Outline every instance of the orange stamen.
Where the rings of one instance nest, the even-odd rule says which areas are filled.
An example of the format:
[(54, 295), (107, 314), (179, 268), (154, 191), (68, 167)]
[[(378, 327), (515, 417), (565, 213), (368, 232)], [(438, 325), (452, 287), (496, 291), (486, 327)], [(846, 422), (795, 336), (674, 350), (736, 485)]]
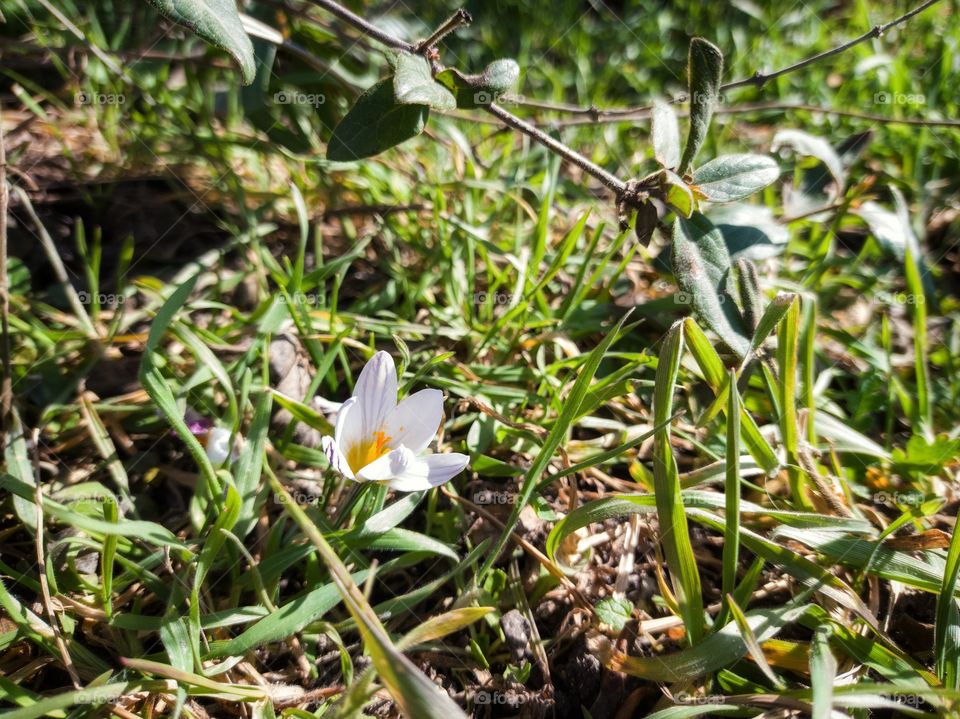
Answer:
[(389, 444), (391, 438), (381, 431), (376, 431), (372, 438), (358, 442), (347, 449), (346, 454), (347, 462), (351, 470), (355, 473), (377, 459), (389, 453), (390, 449)]

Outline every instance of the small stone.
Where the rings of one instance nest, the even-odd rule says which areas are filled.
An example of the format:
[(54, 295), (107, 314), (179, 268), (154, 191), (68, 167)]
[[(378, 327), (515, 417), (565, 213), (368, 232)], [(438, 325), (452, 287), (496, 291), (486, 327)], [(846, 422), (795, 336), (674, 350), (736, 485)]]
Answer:
[(501, 617), (501, 627), (515, 663), (519, 663), (527, 654), (531, 631), (528, 621), (518, 610), (512, 609)]

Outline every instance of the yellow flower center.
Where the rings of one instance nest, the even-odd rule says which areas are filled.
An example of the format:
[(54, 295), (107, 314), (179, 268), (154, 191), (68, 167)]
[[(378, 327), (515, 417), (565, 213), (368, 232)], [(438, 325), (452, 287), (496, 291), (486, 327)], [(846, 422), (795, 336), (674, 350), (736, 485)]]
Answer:
[(355, 473), (359, 472), (362, 468), (379, 458), (389, 453), (390, 449), (389, 444), (391, 438), (381, 431), (376, 431), (372, 438), (357, 442), (348, 448), (345, 454), (350, 469)]

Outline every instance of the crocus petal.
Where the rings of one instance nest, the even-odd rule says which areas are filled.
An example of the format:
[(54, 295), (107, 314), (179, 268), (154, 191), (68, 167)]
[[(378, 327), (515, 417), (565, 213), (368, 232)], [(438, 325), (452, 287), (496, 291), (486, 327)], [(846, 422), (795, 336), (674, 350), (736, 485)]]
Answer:
[(383, 430), (385, 435), (390, 438), (390, 446), (405, 446), (417, 455), (427, 448), (437, 433), (443, 414), (443, 392), (435, 389), (424, 389), (407, 397), (399, 403), (387, 417)]
[(415, 455), (409, 448), (401, 446), (363, 467), (358, 473), (358, 477), (365, 481), (387, 481), (403, 475), (418, 461)]
[(313, 399), (313, 407), (326, 416), (329, 421), (336, 422), (337, 416), (343, 405), (343, 403), (333, 401), (317, 395)]
[(216, 465), (220, 465), (227, 461), (233, 453), (230, 443), (231, 431), (225, 428), (219, 427), (213, 427), (207, 434), (205, 451), (212, 464)]
[(356, 398), (352, 397), (343, 403), (337, 415), (334, 437), (341, 450), (363, 439), (362, 411)]
[(332, 468), (348, 479), (356, 479), (337, 443), (332, 436), (323, 436), (321, 442), (322, 448), (329, 461)]
[(381, 429), (387, 416), (396, 406), (398, 383), (396, 370), (392, 356), (383, 350), (375, 354), (362, 370), (355, 387), (353, 396), (358, 399), (364, 437), (370, 437)]
[(468, 456), (457, 453), (447, 453), (445, 454), (434, 454), (416, 458), (403, 473), (390, 480), (388, 485), (394, 490), (407, 492), (425, 490), (441, 485), (462, 471), (466, 466), (469, 460)]

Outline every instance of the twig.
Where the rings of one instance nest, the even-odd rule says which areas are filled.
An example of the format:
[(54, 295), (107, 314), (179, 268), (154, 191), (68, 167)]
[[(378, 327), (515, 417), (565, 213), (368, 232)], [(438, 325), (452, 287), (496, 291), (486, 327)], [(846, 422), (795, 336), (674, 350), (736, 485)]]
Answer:
[(800, 214), (791, 216), (778, 218), (777, 223), (785, 225), (805, 219), (827, 212), (832, 212), (838, 210), (843, 210), (850, 205), (850, 200), (845, 200), (838, 203), (823, 206), (804, 212)]
[(413, 53), (417, 51), (417, 46), (396, 37), (382, 30), (333, 0), (313, 0), (314, 3), (344, 21), (352, 25), (366, 35), (389, 47)]
[(2, 325), (2, 339), (0, 339), (0, 353), (2, 353), (3, 377), (0, 386), (0, 427), (5, 433), (9, 426), (9, 420), (12, 407), (12, 391), (11, 360), (9, 330), (9, 282), (7, 262), (7, 217), (9, 197), (7, 184), (6, 157), (3, 129), (2, 107), (0, 110), (0, 325)]
[(876, 123), (897, 124), (926, 127), (960, 127), (960, 120), (915, 118), (898, 118), (872, 113), (868, 113), (851, 110), (844, 110), (805, 103), (795, 103), (762, 102), (746, 104), (730, 108), (718, 108), (714, 114), (737, 114), (751, 112), (774, 111), (805, 111), (863, 120)]
[(541, 438), (548, 434), (548, 430), (538, 425), (522, 422), (514, 422), (480, 400), (474, 397), (466, 397), (459, 402), (459, 411), (463, 411), (470, 406), (481, 413), (491, 417), (501, 423), (514, 429), (529, 432)]
[[(947, 119), (897, 118), (878, 114), (839, 109), (813, 104), (769, 101), (765, 102), (748, 103), (731, 107), (719, 107), (714, 110), (714, 115), (732, 115), (756, 112), (775, 112), (803, 111), (863, 120), (873, 123), (895, 124), (924, 127), (937, 127), (960, 128), (960, 120)], [(600, 110), (593, 108), (590, 116), (552, 121), (543, 123), (552, 128), (611, 123), (648, 119), (652, 112), (652, 107), (643, 107), (629, 108), (630, 112), (621, 113), (616, 110)], [(560, 112), (571, 112), (560, 105), (550, 109)], [(540, 107), (541, 103), (530, 104), (524, 101), (523, 105)], [(687, 117), (689, 112), (677, 112), (678, 116)]]
[(495, 103), (491, 103), (483, 108), (489, 113), (510, 127), (530, 137), (594, 177), (620, 197), (626, 190), (626, 184), (610, 173), (597, 165), (556, 139), (548, 135), (531, 124), (507, 111)]
[[(554, 138), (494, 103), (490, 103), (484, 109), (510, 127), (528, 136), (597, 179), (608, 188), (615, 192), (619, 198), (626, 191), (626, 184), (610, 173)], [(384, 45), (409, 52), (417, 52), (429, 50), (432, 45), (426, 44), (436, 36), (443, 36), (463, 23), (464, 18), (458, 13), (453, 16), (425, 41), (417, 45), (411, 44), (384, 31), (332, 0), (313, 0), (313, 2)], [(462, 11), (467, 19), (469, 15)]]
[(752, 77), (727, 83), (721, 86), (721, 91), (747, 86), (761, 87), (767, 82), (843, 52), (870, 39), (878, 38), (888, 30), (908, 20), (938, 2), (940, 0), (928, 0), (901, 16), (885, 24), (875, 26), (870, 30), (860, 36), (829, 50), (810, 56), (794, 64), (770, 73), (764, 73), (758, 70)]
[(461, 8), (449, 18), (426, 39), (421, 42), (417, 45), (417, 52), (422, 53), (436, 46), (445, 37), (460, 28), (470, 24), (472, 21), (472, 17), (469, 12)]
[[(598, 180), (621, 199), (626, 193), (627, 185), (615, 176), (560, 141), (547, 134), (529, 122), (511, 113), (495, 102), (483, 108), (505, 125), (529, 137)], [(318, 5), (337, 17), (352, 25), (366, 35), (390, 47), (411, 52), (426, 53), (448, 34), (472, 20), (468, 12), (462, 9), (453, 15), (425, 40), (416, 44), (409, 43), (386, 32), (332, 0), (312, 0)], [(926, 0), (922, 4), (887, 23), (875, 26), (869, 31), (836, 47), (808, 57), (798, 62), (770, 73), (757, 72), (751, 77), (727, 83), (721, 86), (721, 92), (746, 86), (761, 87), (767, 82), (843, 52), (869, 39), (879, 37), (888, 30), (905, 22), (940, 1)], [(648, 116), (650, 107), (636, 107), (616, 109), (602, 109), (595, 106), (583, 107), (568, 104), (517, 100), (520, 105), (556, 112), (586, 115), (584, 120), (561, 121), (553, 126), (562, 126), (631, 119)], [(928, 126), (960, 127), (960, 121), (946, 120), (895, 119), (878, 115), (796, 104), (777, 106), (748, 106), (740, 108), (718, 108), (717, 113), (729, 113), (779, 109), (793, 109), (827, 113), (872, 121)]]
[[(808, 57), (791, 65), (769, 73), (758, 71), (749, 77), (723, 84), (720, 88), (721, 92), (748, 86), (761, 87), (769, 81), (804, 68), (822, 60), (842, 53), (870, 39), (878, 38), (890, 29), (904, 23), (938, 2), (940, 0), (927, 0), (920, 5), (886, 24), (877, 25), (865, 33), (836, 47)], [(556, 112), (591, 116), (595, 122), (602, 119), (634, 117), (650, 111), (650, 106), (642, 106), (623, 108), (599, 108), (595, 106), (581, 106), (573, 104), (522, 100), (517, 103), (521, 105)]]

